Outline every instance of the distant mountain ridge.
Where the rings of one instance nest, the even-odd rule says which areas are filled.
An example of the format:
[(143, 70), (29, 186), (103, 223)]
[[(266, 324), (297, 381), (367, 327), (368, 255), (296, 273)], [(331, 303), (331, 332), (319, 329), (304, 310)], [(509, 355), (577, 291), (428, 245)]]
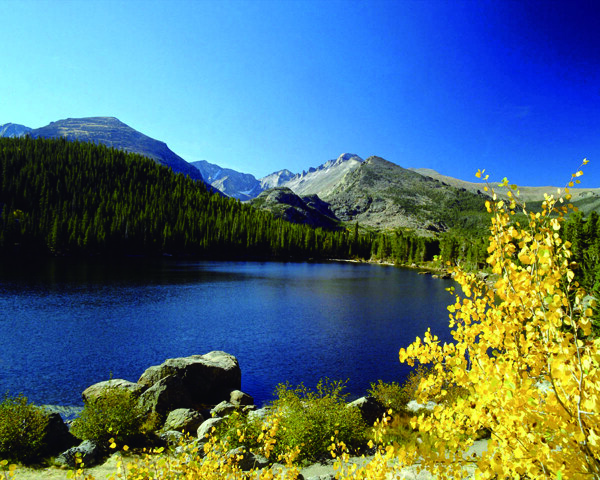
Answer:
[(0, 137), (19, 137), (29, 133), (32, 129), (23, 125), (10, 123), (0, 125)]
[(336, 158), (328, 161), (316, 168), (311, 168), (306, 172), (296, 175), (280, 185), (289, 188), (299, 195), (304, 195), (317, 194), (323, 199), (333, 190), (346, 174), (358, 168), (364, 160), (355, 154), (345, 153)]
[(223, 193), (231, 197), (244, 201), (255, 197), (263, 190), (259, 181), (252, 174), (241, 173), (231, 169), (219, 167), (218, 165), (212, 164), (204, 160), (200, 161), (192, 162), (190, 164), (199, 170), (202, 176), (206, 182)]
[(53, 122), (46, 126), (27, 132), (34, 138), (58, 138), (63, 137), (70, 141), (74, 140), (97, 143), (145, 156), (154, 160), (161, 164), (169, 167), (178, 173), (183, 173), (195, 180), (203, 180), (200, 171), (170, 150), (164, 142), (152, 138), (137, 131), (114, 117), (87, 117), (85, 118), (69, 118)]
[(345, 153), (336, 158), (328, 161), (316, 168), (312, 167), (301, 173), (295, 174), (286, 169), (274, 172), (264, 177), (257, 179), (252, 175), (221, 167), (204, 160), (190, 163), (199, 169), (205, 181), (229, 196), (243, 200), (249, 200), (256, 197), (262, 192), (269, 189), (279, 187), (288, 187), (299, 196), (312, 195), (316, 194), (322, 197), (332, 190), (346, 174), (359, 166), (364, 161), (355, 154)]

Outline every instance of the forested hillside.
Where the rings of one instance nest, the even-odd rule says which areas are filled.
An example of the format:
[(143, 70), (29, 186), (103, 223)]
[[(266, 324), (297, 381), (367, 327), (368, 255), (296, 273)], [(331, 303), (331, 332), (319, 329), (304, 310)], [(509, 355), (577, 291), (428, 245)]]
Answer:
[[(469, 268), (486, 268), (488, 233), (477, 229), (455, 230), (424, 238), (407, 228), (381, 233), (354, 223), (345, 229), (331, 231), (288, 222), (237, 200), (208, 192), (205, 185), (144, 157), (100, 145), (56, 139), (25, 138), (0, 138), (0, 253), (4, 255), (157, 255), (164, 254), (201, 256), (207, 258), (348, 259), (372, 259), (402, 264), (424, 264), (437, 256), (443, 262), (459, 263)], [(573, 259), (578, 265), (575, 271), (578, 280), (591, 294), (600, 295), (600, 221), (597, 213), (593, 212), (586, 217), (578, 213), (571, 215), (565, 226), (565, 238), (573, 243)]]
[(27, 138), (0, 138), (0, 210), (0, 248), (3, 253), (75, 254), (187, 254), (224, 257), (331, 258), (369, 257), (372, 244), (368, 236), (358, 236), (346, 231), (331, 232), (286, 222), (235, 200), (208, 192), (204, 185), (144, 157), (99, 145), (56, 139), (34, 139)]

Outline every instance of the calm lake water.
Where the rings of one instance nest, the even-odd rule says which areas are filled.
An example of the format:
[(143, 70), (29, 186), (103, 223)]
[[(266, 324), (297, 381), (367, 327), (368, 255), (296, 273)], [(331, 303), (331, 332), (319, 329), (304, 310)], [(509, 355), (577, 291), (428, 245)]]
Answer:
[(22, 393), (38, 404), (82, 405), (80, 394), (88, 385), (113, 377), (136, 381), (144, 370), (169, 358), (222, 350), (237, 356), (242, 370), (242, 389), (255, 397), (257, 405), (270, 400), (278, 382), (315, 386), (320, 378), (349, 379), (346, 390), (354, 397), (362, 396), (374, 380), (402, 380), (409, 370), (398, 362), (398, 350), (423, 334), (428, 326), (443, 339), (449, 339), (447, 305), (453, 300), (445, 289), (453, 283), (393, 267), (346, 263), (322, 263), (228, 262), (131, 259), (116, 264), (68, 259), (54, 259), (30, 265), (4, 262), (0, 266), (0, 392)]

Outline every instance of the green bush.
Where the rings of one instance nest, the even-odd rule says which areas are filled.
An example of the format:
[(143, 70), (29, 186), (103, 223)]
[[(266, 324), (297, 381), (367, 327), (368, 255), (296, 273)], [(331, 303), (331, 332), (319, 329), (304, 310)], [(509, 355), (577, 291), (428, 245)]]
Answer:
[(96, 399), (86, 402), (80, 416), (73, 423), (70, 433), (83, 440), (93, 440), (105, 445), (112, 437), (117, 443), (122, 444), (144, 433), (144, 427), (145, 419), (137, 403), (137, 399), (128, 391), (108, 386), (103, 393)]
[(299, 462), (313, 462), (329, 456), (328, 448), (332, 445), (332, 437), (338, 442), (342, 442), (352, 450), (365, 444), (368, 429), (358, 408), (348, 406), (345, 400), (347, 395), (343, 393), (345, 382), (325, 380), (318, 382), (315, 390), (309, 389), (302, 384), (294, 388), (287, 384), (280, 384), (276, 390), (277, 398), (273, 403), (269, 417), (280, 419), (274, 448), (275, 454), (283, 454), (289, 450), (300, 446), (300, 452), (298, 458)]
[(13, 397), (6, 394), (0, 405), (0, 458), (10, 459), (12, 461), (28, 462), (37, 459), (45, 446), (44, 441), (45, 428), (48, 422), (48, 415), (42, 408), (29, 403), (27, 397), (20, 395)]
[(377, 384), (373, 383), (367, 393), (371, 396), (381, 405), (387, 409), (390, 409), (394, 412), (399, 412), (404, 410), (407, 403), (409, 401), (407, 389), (402, 387), (401, 385), (396, 382), (386, 383), (379, 379)]

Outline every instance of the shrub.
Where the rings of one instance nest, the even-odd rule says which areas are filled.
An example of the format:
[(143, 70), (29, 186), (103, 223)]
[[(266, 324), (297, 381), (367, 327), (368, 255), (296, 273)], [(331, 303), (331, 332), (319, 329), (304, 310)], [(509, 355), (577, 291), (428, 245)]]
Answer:
[(93, 440), (102, 444), (107, 444), (112, 437), (117, 443), (124, 443), (143, 433), (143, 427), (145, 419), (137, 403), (137, 399), (128, 391), (108, 386), (98, 398), (86, 402), (80, 416), (74, 422), (70, 433), (83, 440)]
[(48, 422), (48, 415), (42, 408), (29, 403), (27, 397), (20, 395), (13, 397), (6, 394), (0, 405), (0, 456), (16, 461), (28, 462), (37, 459), (44, 446), (45, 429)]
[(324, 380), (318, 382), (314, 391), (301, 384), (293, 388), (288, 384), (281, 384), (276, 388), (277, 399), (273, 402), (272, 411), (267, 420), (276, 418), (279, 422), (274, 449), (276, 453), (283, 454), (296, 448), (300, 449), (298, 460), (302, 462), (316, 461), (329, 455), (328, 450), (334, 438), (352, 449), (361, 446), (366, 440), (367, 427), (358, 409), (347, 405), (346, 400), (347, 394), (342, 393), (346, 382)]
[(404, 389), (399, 383), (395, 382), (388, 383), (378, 380), (378, 383), (371, 383), (371, 388), (366, 392), (371, 396), (381, 405), (387, 409), (392, 409), (393, 412), (398, 412), (403, 410), (410, 399), (408, 398)]

